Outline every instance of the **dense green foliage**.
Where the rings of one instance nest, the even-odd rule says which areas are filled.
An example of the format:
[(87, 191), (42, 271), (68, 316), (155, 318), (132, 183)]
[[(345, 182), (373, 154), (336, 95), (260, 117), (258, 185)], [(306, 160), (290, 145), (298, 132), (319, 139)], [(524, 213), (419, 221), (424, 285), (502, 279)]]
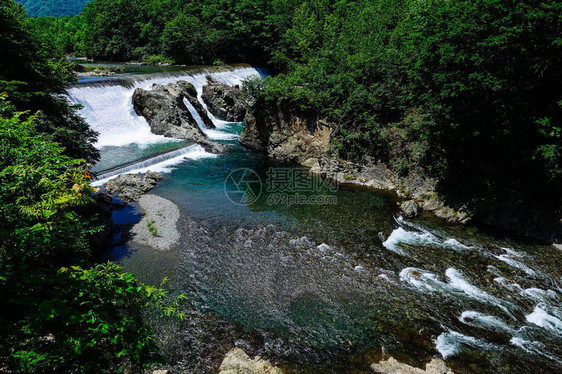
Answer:
[(41, 112), (36, 117), (35, 122), (38, 130), (46, 135), (48, 139), (58, 142), (64, 147), (67, 155), (76, 158), (83, 158), (90, 162), (97, 160), (99, 156), (98, 151), (92, 146), (97, 134), (91, 130), (85, 120), (76, 113), (77, 108), (69, 103), (61, 96), (65, 91), (65, 86), (68, 82), (73, 80), (72, 65), (62, 60), (54, 60), (49, 58), (48, 52), (43, 49), (33, 31), (30, 20), (26, 16), (21, 5), (17, 4), (10, 0), (0, 0), (0, 92), (6, 92), (18, 110), (32, 113)]
[(27, 12), (30, 17), (64, 16), (70, 16), (77, 15), (85, 6), (89, 0), (17, 0), (23, 4)]
[(0, 365), (2, 371), (24, 373), (69, 372), (83, 373), (114, 372), (126, 367), (135, 370), (159, 360), (150, 330), (143, 321), (145, 313), (154, 312), (166, 315), (176, 314), (179, 299), (169, 302), (166, 291), (138, 283), (134, 276), (123, 272), (114, 264), (97, 265), (92, 261), (91, 236), (100, 230), (95, 224), (96, 212), (89, 174), (84, 167), (86, 159), (94, 161), (97, 156), (92, 145), (95, 135), (62, 96), (69, 74), (68, 65), (63, 62), (49, 60), (36, 42), (21, 7), (10, 0), (0, 0), (0, 76), (0, 88), (3, 92), (0, 97), (0, 239)]
[(293, 21), (274, 57), (287, 73), (266, 82), (265, 97), (271, 103), (288, 100), (301, 110), (321, 112), (340, 125), (336, 144), (339, 156), (357, 162), (366, 156), (385, 161), (402, 173), (416, 169), (439, 178), (441, 191), (455, 203), (470, 204), (476, 210), (499, 198), (544, 204), (556, 209), (561, 206), (562, 140), (560, 136), (562, 93), (562, 41), (560, 23), (562, 4), (557, 1), (466, 1), (446, 2), (438, 0), (410, 1), (361, 0), (356, 2), (339, 2), (335, 5), (308, 1), (296, 10)]
[[(286, 28), (292, 16), (293, 4), (300, 1), (274, 0), (254, 0), (250, 1), (216, 0), (195, 1), (185, 0), (153, 0), (149, 1), (131, 0), (97, 0), (87, 4), (80, 16), (72, 18), (33, 20), (41, 33), (46, 36), (45, 43), (58, 46), (55, 50), (59, 55), (68, 54), (81, 54), (103, 60), (145, 60), (150, 56), (166, 55), (177, 63), (192, 64), (209, 64), (219, 61), (244, 61), (260, 63), (267, 63), (282, 30)], [(79, 24), (84, 26), (79, 32), (75, 26)], [(75, 42), (69, 44), (69, 39)]]

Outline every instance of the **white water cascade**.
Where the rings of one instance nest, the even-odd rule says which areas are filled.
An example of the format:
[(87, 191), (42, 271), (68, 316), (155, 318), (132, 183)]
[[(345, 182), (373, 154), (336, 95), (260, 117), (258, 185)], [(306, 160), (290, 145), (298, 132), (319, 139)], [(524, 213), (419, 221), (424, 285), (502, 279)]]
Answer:
[(148, 171), (162, 172), (166, 172), (170, 171), (171, 167), (177, 163), (185, 159), (190, 159), (194, 160), (202, 158), (212, 158), (218, 156), (204, 150), (200, 145), (192, 145), (173, 151), (169, 152), (153, 157), (138, 162), (134, 162), (121, 167), (116, 168), (106, 172), (101, 173), (96, 181), (91, 184), (94, 186), (99, 186), (104, 184), (109, 180), (121, 174), (128, 173), (144, 173)]
[[(78, 85), (72, 87), (68, 90), (70, 101), (84, 105), (80, 112), (95, 131), (100, 132), (96, 147), (101, 148), (105, 146), (121, 146), (133, 143), (140, 145), (161, 142), (168, 142), (174, 140), (162, 136), (151, 134), (149, 126), (145, 119), (136, 115), (133, 109), (132, 100), (133, 91), (137, 88), (149, 89), (154, 84), (166, 84), (183, 80), (193, 84), (197, 91), (200, 100), (203, 85), (206, 84), (206, 77), (210, 76), (220, 82), (230, 85), (240, 85), (245, 78), (263, 75), (258, 69), (251, 67), (243, 67), (220, 71), (204, 69), (170, 73), (143, 75), (131, 77), (126, 81), (109, 80), (90, 85)], [(208, 115), (219, 129), (224, 128), (225, 122)], [(219, 135), (214, 132), (208, 135), (212, 138), (219, 139)]]

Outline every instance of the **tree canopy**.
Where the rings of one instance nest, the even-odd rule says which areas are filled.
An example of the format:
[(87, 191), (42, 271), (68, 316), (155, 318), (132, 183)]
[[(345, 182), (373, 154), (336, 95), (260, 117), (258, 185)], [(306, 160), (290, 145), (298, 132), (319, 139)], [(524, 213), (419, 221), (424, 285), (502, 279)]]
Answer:
[(22, 3), (30, 17), (62, 16), (70, 16), (77, 15), (84, 7), (89, 0), (18, 0)]

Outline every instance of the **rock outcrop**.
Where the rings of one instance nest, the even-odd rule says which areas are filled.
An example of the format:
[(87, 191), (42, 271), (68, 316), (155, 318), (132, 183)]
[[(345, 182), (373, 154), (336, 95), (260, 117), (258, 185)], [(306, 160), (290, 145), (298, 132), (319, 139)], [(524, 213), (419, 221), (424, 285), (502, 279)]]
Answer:
[(446, 365), (444, 361), (434, 357), (426, 366), (425, 370), (407, 365), (399, 362), (392, 357), (387, 360), (376, 363), (371, 366), (374, 371), (379, 374), (455, 374)]
[(149, 91), (137, 87), (133, 94), (133, 107), (138, 116), (142, 116), (147, 120), (154, 134), (197, 142), (207, 150), (214, 153), (219, 153), (225, 150), (225, 146), (208, 140), (184, 102), (184, 98), (188, 100), (199, 114), (207, 126), (211, 127), (212, 123), (204, 110), (200, 104), (196, 99), (196, 92), (194, 87), (190, 84), (184, 81), (180, 81), (164, 85), (160, 85), (154, 84)]
[(257, 355), (253, 360), (240, 348), (236, 348), (228, 352), (223, 361), (219, 369), (219, 374), (282, 374), (282, 371), (278, 368), (272, 365), (269, 361), (263, 360)]
[(203, 86), (202, 98), (210, 112), (218, 119), (231, 122), (239, 122), (243, 121), (246, 111), (247, 104), (243, 98), (239, 88), (226, 85), (208, 77), (207, 80), (208, 80), (207, 84)]
[(142, 195), (156, 187), (154, 186), (164, 177), (159, 173), (148, 171), (144, 174), (122, 174), (113, 179), (109, 180), (104, 187), (107, 193), (118, 196), (126, 202), (138, 201)]
[(318, 159), (327, 152), (330, 143), (332, 132), (332, 126), (324, 119), (311, 115), (284, 110), (280, 110), (274, 113), (269, 111), (253, 114), (248, 113), (244, 120), (245, 126), (239, 139), (240, 143), (246, 147), (262, 152), (279, 161), (302, 164), (308, 166), (316, 165)]

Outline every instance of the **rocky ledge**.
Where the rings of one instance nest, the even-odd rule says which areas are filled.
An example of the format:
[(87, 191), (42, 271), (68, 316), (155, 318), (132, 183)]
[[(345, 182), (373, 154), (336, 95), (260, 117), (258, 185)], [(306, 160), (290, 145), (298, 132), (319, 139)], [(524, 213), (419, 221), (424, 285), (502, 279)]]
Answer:
[(223, 361), (219, 369), (219, 374), (282, 374), (283, 372), (278, 368), (274, 366), (268, 361), (264, 360), (257, 356), (252, 360), (241, 348), (235, 348), (228, 352)]
[(431, 212), (438, 217), (452, 223), (467, 223), (471, 217), (464, 211), (454, 209), (444, 204), (435, 191), (436, 181), (429, 178), (423, 178), (413, 172), (406, 176), (399, 176), (383, 164), (368, 160), (362, 165), (335, 159), (324, 156), (317, 160), (316, 164), (312, 165), (311, 172), (319, 174), (343, 184), (357, 185), (386, 190), (394, 190), (401, 198), (408, 199), (400, 205), (401, 214), (410, 218), (416, 217), (421, 209)]
[(232, 87), (219, 82), (210, 77), (207, 77), (207, 84), (203, 86), (202, 98), (211, 113), (218, 119), (231, 122), (239, 122), (243, 121), (246, 111), (247, 104), (243, 98), (240, 90), (238, 86)]
[(297, 163), (302, 165), (311, 166), (317, 165), (317, 160), (325, 154), (329, 146), (334, 125), (317, 116), (288, 110), (281, 102), (279, 111), (265, 111), (258, 113), (248, 113), (244, 120), (245, 126), (238, 141), (244, 146), (264, 153), (277, 160), (284, 162)]
[(113, 179), (109, 180), (104, 187), (106, 192), (111, 195), (116, 195), (125, 201), (125, 202), (138, 201), (142, 195), (153, 189), (159, 181), (163, 179), (162, 174), (155, 172), (148, 171), (144, 174), (122, 174)]
[(189, 102), (198, 113), (206, 127), (214, 127), (206, 112), (197, 99), (197, 93), (194, 86), (184, 81), (177, 81), (179, 82), (162, 85), (154, 84), (149, 91), (138, 87), (133, 94), (133, 107), (138, 116), (142, 116), (147, 120), (154, 134), (180, 139), (190, 140), (196, 142), (204, 147), (208, 151), (215, 153), (225, 152), (226, 146), (208, 140), (184, 102), (184, 98)]

